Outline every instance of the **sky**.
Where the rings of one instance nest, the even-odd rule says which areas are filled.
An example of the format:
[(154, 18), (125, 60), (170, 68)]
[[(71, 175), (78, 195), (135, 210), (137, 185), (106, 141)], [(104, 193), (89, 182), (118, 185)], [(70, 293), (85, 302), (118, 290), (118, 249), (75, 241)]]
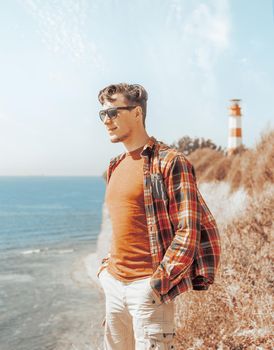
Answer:
[(60, 176), (101, 176), (107, 167), (111, 158), (125, 150), (123, 143), (112, 144), (98, 114), (101, 107), (97, 97), (99, 90), (110, 84), (123, 82), (142, 84), (148, 92), (146, 127), (148, 134), (168, 144), (178, 141), (182, 136), (202, 137), (210, 140), (226, 149), (228, 136), (228, 107), (232, 98), (241, 98), (243, 143), (247, 147), (255, 147), (262, 133), (274, 127), (274, 13), (272, 0), (134, 0), (8, 0), (0, 3), (0, 176), (27, 176), (31, 175)]

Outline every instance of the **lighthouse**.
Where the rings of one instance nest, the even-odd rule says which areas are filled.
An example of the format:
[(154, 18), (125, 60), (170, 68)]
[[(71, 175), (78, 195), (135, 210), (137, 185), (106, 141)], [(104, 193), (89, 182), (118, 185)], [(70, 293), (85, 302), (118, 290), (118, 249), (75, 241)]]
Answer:
[(228, 147), (227, 154), (229, 155), (233, 154), (238, 147), (242, 145), (242, 135), (241, 118), (242, 116), (240, 104), (241, 99), (231, 99), (231, 104), (229, 108), (229, 130), (228, 143)]

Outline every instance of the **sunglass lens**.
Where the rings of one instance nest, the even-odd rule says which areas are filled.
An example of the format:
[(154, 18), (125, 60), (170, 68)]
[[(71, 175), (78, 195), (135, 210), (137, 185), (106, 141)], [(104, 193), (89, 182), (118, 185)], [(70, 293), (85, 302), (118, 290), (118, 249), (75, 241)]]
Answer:
[(117, 113), (117, 109), (115, 108), (110, 108), (106, 110), (101, 110), (99, 113), (100, 118), (104, 123), (104, 121), (107, 115), (109, 118), (113, 118), (116, 117)]
[(110, 118), (114, 118), (117, 114), (117, 109), (115, 108), (112, 108), (108, 109), (108, 115)]
[(100, 112), (99, 110), (99, 115), (101, 120), (103, 121), (106, 115), (106, 112), (102, 110)]

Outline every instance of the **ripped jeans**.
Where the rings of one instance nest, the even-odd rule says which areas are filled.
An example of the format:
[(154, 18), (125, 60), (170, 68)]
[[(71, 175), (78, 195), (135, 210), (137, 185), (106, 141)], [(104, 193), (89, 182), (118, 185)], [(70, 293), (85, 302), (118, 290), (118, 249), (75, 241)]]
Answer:
[(173, 342), (174, 334), (174, 302), (163, 303), (150, 286), (150, 277), (130, 282), (123, 282), (116, 279), (104, 268), (100, 273), (98, 277), (105, 294), (106, 304), (106, 313), (104, 325), (104, 350), (176, 350)]

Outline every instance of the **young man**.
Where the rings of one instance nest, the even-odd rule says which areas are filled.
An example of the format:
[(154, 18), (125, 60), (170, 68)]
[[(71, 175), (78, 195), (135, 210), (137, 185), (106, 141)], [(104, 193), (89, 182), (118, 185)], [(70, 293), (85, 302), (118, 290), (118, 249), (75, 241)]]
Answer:
[(108, 350), (122, 350), (175, 349), (173, 341), (174, 333), (174, 298), (187, 290), (206, 290), (214, 281), (220, 258), (220, 238), (216, 223), (211, 213), (197, 188), (194, 169), (192, 165), (183, 154), (148, 135), (145, 127), (147, 92), (142, 86), (122, 83), (108, 86), (100, 91), (98, 98), (103, 107), (99, 114), (112, 143), (123, 142), (126, 152), (112, 159), (107, 171), (106, 203), (112, 224), (112, 236), (109, 254), (102, 262), (97, 275), (100, 281), (106, 297), (106, 312), (104, 348)]

